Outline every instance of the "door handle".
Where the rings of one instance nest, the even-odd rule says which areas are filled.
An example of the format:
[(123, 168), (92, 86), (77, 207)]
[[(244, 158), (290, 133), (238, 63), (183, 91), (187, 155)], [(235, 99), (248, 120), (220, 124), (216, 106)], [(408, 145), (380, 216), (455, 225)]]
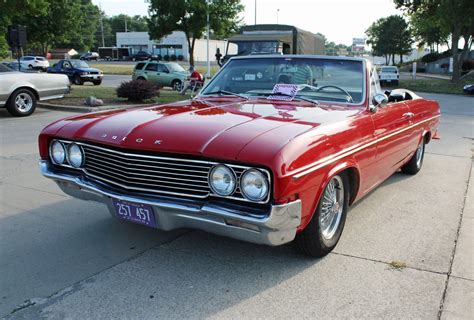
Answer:
[(410, 112), (406, 113), (405, 114), (404, 112), (403, 117), (409, 118), (412, 118), (414, 115), (414, 113)]

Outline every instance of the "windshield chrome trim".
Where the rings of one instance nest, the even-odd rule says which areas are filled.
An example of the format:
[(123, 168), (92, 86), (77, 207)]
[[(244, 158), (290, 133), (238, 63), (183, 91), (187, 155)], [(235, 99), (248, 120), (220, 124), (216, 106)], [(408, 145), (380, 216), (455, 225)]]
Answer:
[(356, 103), (334, 101), (322, 99), (317, 99), (318, 102), (342, 104), (344, 105), (360, 107), (365, 106), (368, 99), (367, 92), (368, 94), (367, 83), (367, 60), (362, 58), (344, 57), (345, 58), (337, 57), (326, 56), (316, 55), (262, 55), (258, 56), (238, 56), (230, 58), (228, 62), (224, 65), (200, 91), (198, 95), (194, 98), (199, 98), (203, 99), (207, 97), (213, 97), (201, 94), (206, 91), (209, 86), (216, 81), (217, 76), (227, 68), (229, 64), (232, 60), (257, 59), (261, 59), (265, 58), (270, 59), (304, 59), (327, 60), (357, 61), (362, 62), (363, 68), (363, 77), (362, 98), (360, 102)]

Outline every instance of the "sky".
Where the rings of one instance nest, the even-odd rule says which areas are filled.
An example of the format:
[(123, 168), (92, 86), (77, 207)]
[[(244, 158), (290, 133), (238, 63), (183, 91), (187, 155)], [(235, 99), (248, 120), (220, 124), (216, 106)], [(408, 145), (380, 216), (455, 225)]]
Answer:
[[(352, 38), (361, 38), (365, 36), (365, 30), (377, 19), (394, 14), (402, 14), (395, 7), (392, 0), (289, 0), (283, 1), (257, 0), (257, 23), (278, 23), (292, 25), (315, 33), (319, 32), (325, 35), (331, 41), (348, 45), (352, 43)], [(143, 0), (93, 0), (95, 4), (100, 5), (107, 15), (127, 14), (132, 15), (147, 15), (147, 3)], [(240, 0), (245, 7), (242, 17), (245, 24), (254, 24), (255, 12), (255, 0)]]

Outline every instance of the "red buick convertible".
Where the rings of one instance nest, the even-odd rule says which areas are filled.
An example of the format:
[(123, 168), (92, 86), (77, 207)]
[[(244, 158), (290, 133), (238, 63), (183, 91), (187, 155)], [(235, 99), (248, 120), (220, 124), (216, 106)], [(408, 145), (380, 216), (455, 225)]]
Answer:
[(291, 242), (305, 254), (317, 257), (324, 256), (336, 246), (343, 230), (348, 208), (398, 170), (408, 174), (416, 174), (422, 167), (425, 145), (437, 136), (440, 113), (438, 102), (421, 98), (411, 91), (399, 89), (384, 93), (380, 89), (377, 72), (367, 60), (356, 58), (313, 56), (275, 56), (241, 57), (231, 59), (194, 99), (170, 104), (78, 115), (55, 122), (45, 128), (39, 136), (40, 168), (43, 175), (54, 180), (65, 193), (78, 198), (106, 203), (113, 217), (159, 229), (193, 228), (260, 244), (279, 245)]

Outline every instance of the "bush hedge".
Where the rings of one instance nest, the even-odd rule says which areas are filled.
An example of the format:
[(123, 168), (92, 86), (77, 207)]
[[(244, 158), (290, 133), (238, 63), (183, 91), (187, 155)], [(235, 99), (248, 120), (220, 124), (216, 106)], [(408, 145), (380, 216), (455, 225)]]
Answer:
[(151, 82), (144, 80), (131, 80), (133, 81), (123, 82), (116, 90), (118, 98), (126, 98), (130, 101), (136, 102), (140, 102), (146, 100), (159, 96), (159, 87), (155, 84)]

